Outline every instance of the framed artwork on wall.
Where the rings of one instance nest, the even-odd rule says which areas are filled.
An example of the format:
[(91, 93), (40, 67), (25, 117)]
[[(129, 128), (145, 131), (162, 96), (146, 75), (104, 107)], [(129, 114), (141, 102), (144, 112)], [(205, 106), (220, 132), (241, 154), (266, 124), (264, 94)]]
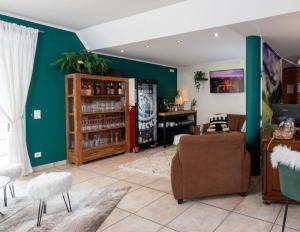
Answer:
[(228, 70), (224, 70), (210, 71), (210, 92), (213, 93), (240, 93), (244, 92), (244, 69), (232, 69)]

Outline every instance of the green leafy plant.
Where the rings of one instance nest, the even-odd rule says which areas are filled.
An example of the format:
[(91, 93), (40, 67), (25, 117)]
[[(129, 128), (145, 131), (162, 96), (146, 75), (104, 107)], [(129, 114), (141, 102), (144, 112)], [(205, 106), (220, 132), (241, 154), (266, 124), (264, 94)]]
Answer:
[(200, 89), (201, 83), (203, 81), (209, 80), (206, 77), (206, 73), (202, 71), (198, 71), (194, 72), (194, 84), (197, 91), (201, 90)]
[(197, 101), (194, 97), (191, 102), (191, 106), (194, 107), (198, 106), (197, 105)]
[(55, 66), (60, 68), (60, 70), (69, 73), (81, 73), (94, 74), (98, 74), (102, 75), (107, 73), (108, 69), (107, 61), (108, 62), (110, 61), (102, 58), (97, 55), (97, 54), (90, 52), (85, 49), (83, 49), (78, 52), (66, 52), (62, 53), (61, 57), (56, 60), (49, 65), (51, 66)]
[(192, 110), (195, 110), (197, 105), (197, 101), (194, 97), (191, 102), (191, 106)]

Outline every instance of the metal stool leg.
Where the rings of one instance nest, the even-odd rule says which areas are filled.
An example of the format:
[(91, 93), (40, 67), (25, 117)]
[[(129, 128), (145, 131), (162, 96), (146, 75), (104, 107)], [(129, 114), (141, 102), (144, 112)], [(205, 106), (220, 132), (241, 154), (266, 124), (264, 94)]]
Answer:
[(44, 202), (41, 200), (39, 202), (38, 216), (37, 221), (37, 227), (39, 227), (40, 226), (42, 217), (43, 209)]
[(14, 184), (12, 182), (11, 186), (12, 184), (12, 187), (14, 198), (15, 196)]
[(72, 208), (69, 195), (67, 191), (67, 194), (69, 205), (70, 212), (72, 212)]
[(70, 212), (69, 208), (65, 199), (64, 194), (62, 194), (63, 199), (68, 212)]
[(63, 199), (68, 212), (72, 212), (72, 208), (69, 195), (67, 191), (67, 193), (68, 203), (66, 200), (64, 194), (62, 194)]
[(286, 201), (285, 208), (284, 217), (283, 221), (282, 232), (286, 231), (285, 230), (285, 228), (287, 216), (289, 203), (288, 202), (288, 198)]
[(15, 197), (13, 187), (12, 183), (11, 185), (10, 183), (9, 187), (12, 199), (13, 198)]
[(7, 207), (7, 195), (6, 186), (3, 187), (4, 195), (4, 206)]
[(46, 207), (46, 202), (44, 202), (44, 211), (43, 209), (44, 213), (45, 214), (46, 214), (46, 210), (47, 212)]

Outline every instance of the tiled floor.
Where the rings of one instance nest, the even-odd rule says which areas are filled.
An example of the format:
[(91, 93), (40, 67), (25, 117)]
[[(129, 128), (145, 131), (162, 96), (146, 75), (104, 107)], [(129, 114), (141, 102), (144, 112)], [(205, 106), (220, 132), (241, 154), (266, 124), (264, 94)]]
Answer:
[[(74, 181), (73, 190), (78, 190), (87, 189), (92, 190), (109, 186), (111, 187), (120, 188), (127, 186), (131, 186), (130, 190), (127, 194), (119, 203), (117, 207), (102, 225), (98, 231), (105, 232), (150, 232), (154, 231), (167, 232), (210, 232), (214, 231), (219, 232), (280, 232), (283, 215), (283, 208), (281, 204), (275, 204), (267, 205), (263, 204), (261, 196), (261, 185), (259, 178), (253, 179), (250, 193), (246, 197), (242, 197), (237, 194), (228, 196), (212, 197), (190, 200), (181, 205), (177, 204), (173, 197), (169, 179), (161, 177), (147, 175), (137, 172), (124, 170), (119, 168), (120, 164), (140, 158), (164, 148), (157, 148), (150, 151), (141, 152), (137, 154), (131, 153), (117, 156), (93, 162), (77, 167), (73, 165), (62, 165), (47, 170), (47, 171), (64, 170), (72, 172), (74, 177)], [(300, 231), (300, 206), (292, 205), (289, 211), (286, 232), (291, 232)], [(15, 185), (17, 194), (23, 193), (27, 182), (33, 176), (39, 175), (41, 172), (37, 172), (18, 181)]]

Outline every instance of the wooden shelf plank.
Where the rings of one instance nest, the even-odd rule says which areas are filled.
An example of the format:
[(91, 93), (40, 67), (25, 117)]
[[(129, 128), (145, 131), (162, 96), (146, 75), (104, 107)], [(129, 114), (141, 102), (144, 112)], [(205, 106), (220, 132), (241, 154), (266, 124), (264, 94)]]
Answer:
[(82, 97), (93, 98), (117, 98), (126, 97), (123, 95), (81, 95)]
[(81, 114), (83, 115), (87, 115), (100, 114), (104, 114), (119, 113), (125, 113), (125, 111), (108, 111), (104, 112), (86, 112)]
[(117, 143), (115, 143), (107, 144), (95, 147), (87, 148), (82, 148), (83, 152), (88, 151), (90, 151), (102, 149), (110, 147), (116, 147), (121, 145), (125, 145), (126, 144), (125, 140), (123, 140)]
[(197, 112), (193, 110), (181, 110), (183, 111), (169, 112), (162, 112), (157, 114), (160, 116), (171, 116), (184, 115), (193, 114)]
[(95, 130), (87, 131), (86, 131), (81, 132), (85, 134), (88, 133), (93, 133), (105, 131), (114, 130), (121, 129), (125, 128), (125, 126), (121, 126), (121, 127), (108, 128)]

